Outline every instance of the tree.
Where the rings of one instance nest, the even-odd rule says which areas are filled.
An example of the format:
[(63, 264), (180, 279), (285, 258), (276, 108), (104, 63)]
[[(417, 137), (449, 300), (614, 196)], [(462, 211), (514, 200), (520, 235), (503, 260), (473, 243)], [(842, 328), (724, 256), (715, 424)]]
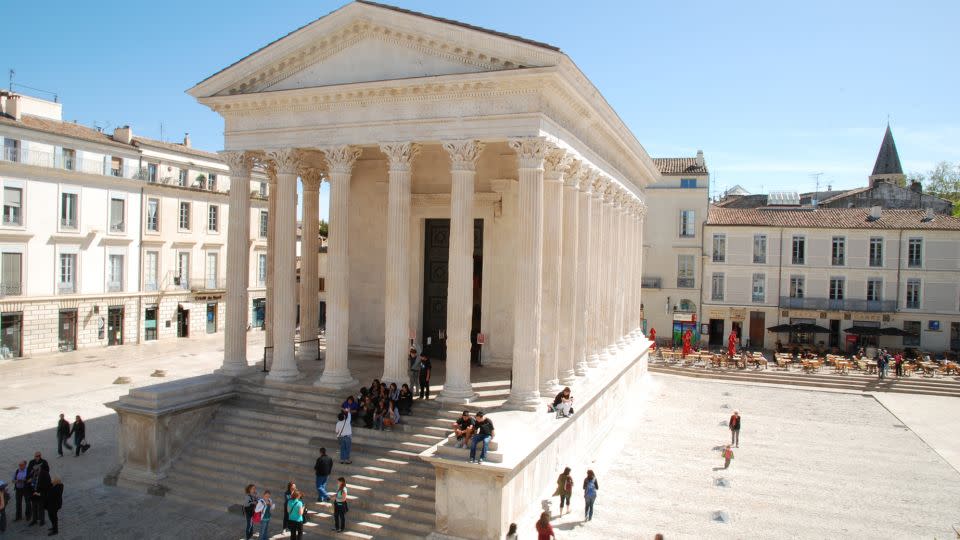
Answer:
[(320, 219), (322, 220), (319, 220), (319, 232), (322, 237), (327, 238), (328, 236), (328, 222), (324, 220)]
[(960, 217), (960, 164), (942, 161), (932, 170), (925, 174), (919, 173), (910, 173), (907, 178), (912, 181), (919, 181), (924, 184), (924, 190), (930, 194), (953, 202), (953, 215)]

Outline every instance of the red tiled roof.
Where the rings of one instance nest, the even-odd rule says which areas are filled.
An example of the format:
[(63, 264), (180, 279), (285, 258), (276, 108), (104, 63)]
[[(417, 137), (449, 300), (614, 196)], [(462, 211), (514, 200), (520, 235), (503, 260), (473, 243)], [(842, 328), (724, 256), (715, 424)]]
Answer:
[(19, 127), (56, 135), (65, 136), (107, 145), (121, 147), (133, 150), (131, 146), (114, 140), (112, 136), (82, 125), (24, 114), (19, 121), (4, 115), (0, 115), (0, 124)]
[(662, 174), (708, 174), (706, 166), (697, 164), (696, 158), (690, 158), (682, 157), (680, 158), (653, 158), (654, 163), (656, 164)]
[(879, 220), (869, 220), (870, 209), (866, 208), (746, 208), (727, 208), (710, 206), (706, 225), (739, 226), (755, 226), (842, 229), (899, 229), (960, 230), (960, 218), (940, 214), (936, 214), (927, 222), (925, 210), (882, 210)]
[(175, 152), (184, 153), (217, 161), (221, 161), (221, 157), (216, 153), (188, 147), (182, 144), (165, 142), (142, 137), (134, 137), (134, 141), (138, 146), (145, 145), (168, 150)]

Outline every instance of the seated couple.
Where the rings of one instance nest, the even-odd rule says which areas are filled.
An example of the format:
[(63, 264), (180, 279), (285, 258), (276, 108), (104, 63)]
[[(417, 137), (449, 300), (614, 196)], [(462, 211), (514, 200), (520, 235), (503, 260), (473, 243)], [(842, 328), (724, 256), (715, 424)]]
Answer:
[(570, 387), (566, 387), (559, 393), (558, 393), (553, 402), (548, 408), (548, 412), (555, 412), (558, 417), (563, 417), (565, 418), (571, 416), (574, 412), (572, 405), (573, 401)]
[[(478, 411), (475, 418), (471, 418), (469, 411), (463, 411), (462, 416), (453, 423), (454, 433), (457, 440), (456, 448), (463, 448), (465, 444), (469, 443), (470, 447), (470, 457), (469, 462), (474, 463), (480, 463), (484, 461), (490, 444), (494, 434), (493, 422), (486, 417), (482, 411)], [(477, 446), (481, 446), (481, 452), (478, 460), (476, 454)]]

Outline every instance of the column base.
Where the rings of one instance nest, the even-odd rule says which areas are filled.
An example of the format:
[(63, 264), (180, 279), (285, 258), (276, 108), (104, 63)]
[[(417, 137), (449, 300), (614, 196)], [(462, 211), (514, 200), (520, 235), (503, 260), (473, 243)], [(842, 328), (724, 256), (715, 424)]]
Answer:
[(575, 370), (571, 369), (572, 370), (565, 370), (560, 372), (559, 377), (559, 384), (562, 386), (568, 386), (576, 382), (576, 374)]
[(385, 369), (380, 378), (381, 381), (387, 383), (396, 383), (399, 388), (403, 384), (409, 382), (409, 372), (405, 372), (401, 374), (390, 373)]
[(295, 368), (283, 370), (275, 369), (271, 369), (265, 379), (269, 381), (282, 382), (288, 382), (298, 378), (302, 375), (299, 370)]
[(213, 373), (228, 376), (238, 376), (246, 373), (252, 370), (254, 366), (250, 366), (246, 364), (232, 363), (216, 369)]
[(300, 345), (299, 356), (301, 360), (308, 361), (320, 361), (319, 352), (319, 343), (315, 340), (307, 343), (303, 343)]
[(439, 393), (435, 399), (438, 403), (445, 404), (467, 404), (477, 399), (478, 394), (473, 391), (472, 387), (463, 389), (451, 388), (449, 389), (444, 387)]
[(589, 366), (585, 358), (582, 359), (576, 364), (574, 372), (577, 377), (581, 377), (586, 375), (589, 368)]
[(541, 394), (535, 390), (533, 391), (512, 393), (508, 399), (501, 408), (508, 410), (533, 411), (539, 411), (542, 406)]
[(628, 345), (627, 341), (626, 336), (621, 336), (617, 339), (616, 343), (616, 347), (621, 350), (621, 351), (626, 349)]
[(541, 396), (552, 396), (561, 391), (563, 387), (560, 384), (559, 379), (553, 379), (541, 382), (539, 388), (539, 392)]
[(595, 353), (587, 356), (586, 358), (587, 368), (595, 368), (599, 367), (600, 363), (600, 359), (599, 354)]
[(360, 382), (352, 377), (349, 371), (342, 373), (329, 373), (326, 369), (319, 378), (314, 383), (314, 387), (319, 387), (339, 390), (350, 387), (356, 387)]

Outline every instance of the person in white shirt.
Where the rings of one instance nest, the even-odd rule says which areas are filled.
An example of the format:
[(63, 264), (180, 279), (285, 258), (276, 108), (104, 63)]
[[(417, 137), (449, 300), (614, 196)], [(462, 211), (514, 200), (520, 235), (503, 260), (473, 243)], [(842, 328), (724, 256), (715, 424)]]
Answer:
[(339, 413), (335, 431), (339, 442), (340, 460), (340, 464), (351, 464), (350, 454), (352, 442), (351, 414), (347, 409), (343, 412)]

